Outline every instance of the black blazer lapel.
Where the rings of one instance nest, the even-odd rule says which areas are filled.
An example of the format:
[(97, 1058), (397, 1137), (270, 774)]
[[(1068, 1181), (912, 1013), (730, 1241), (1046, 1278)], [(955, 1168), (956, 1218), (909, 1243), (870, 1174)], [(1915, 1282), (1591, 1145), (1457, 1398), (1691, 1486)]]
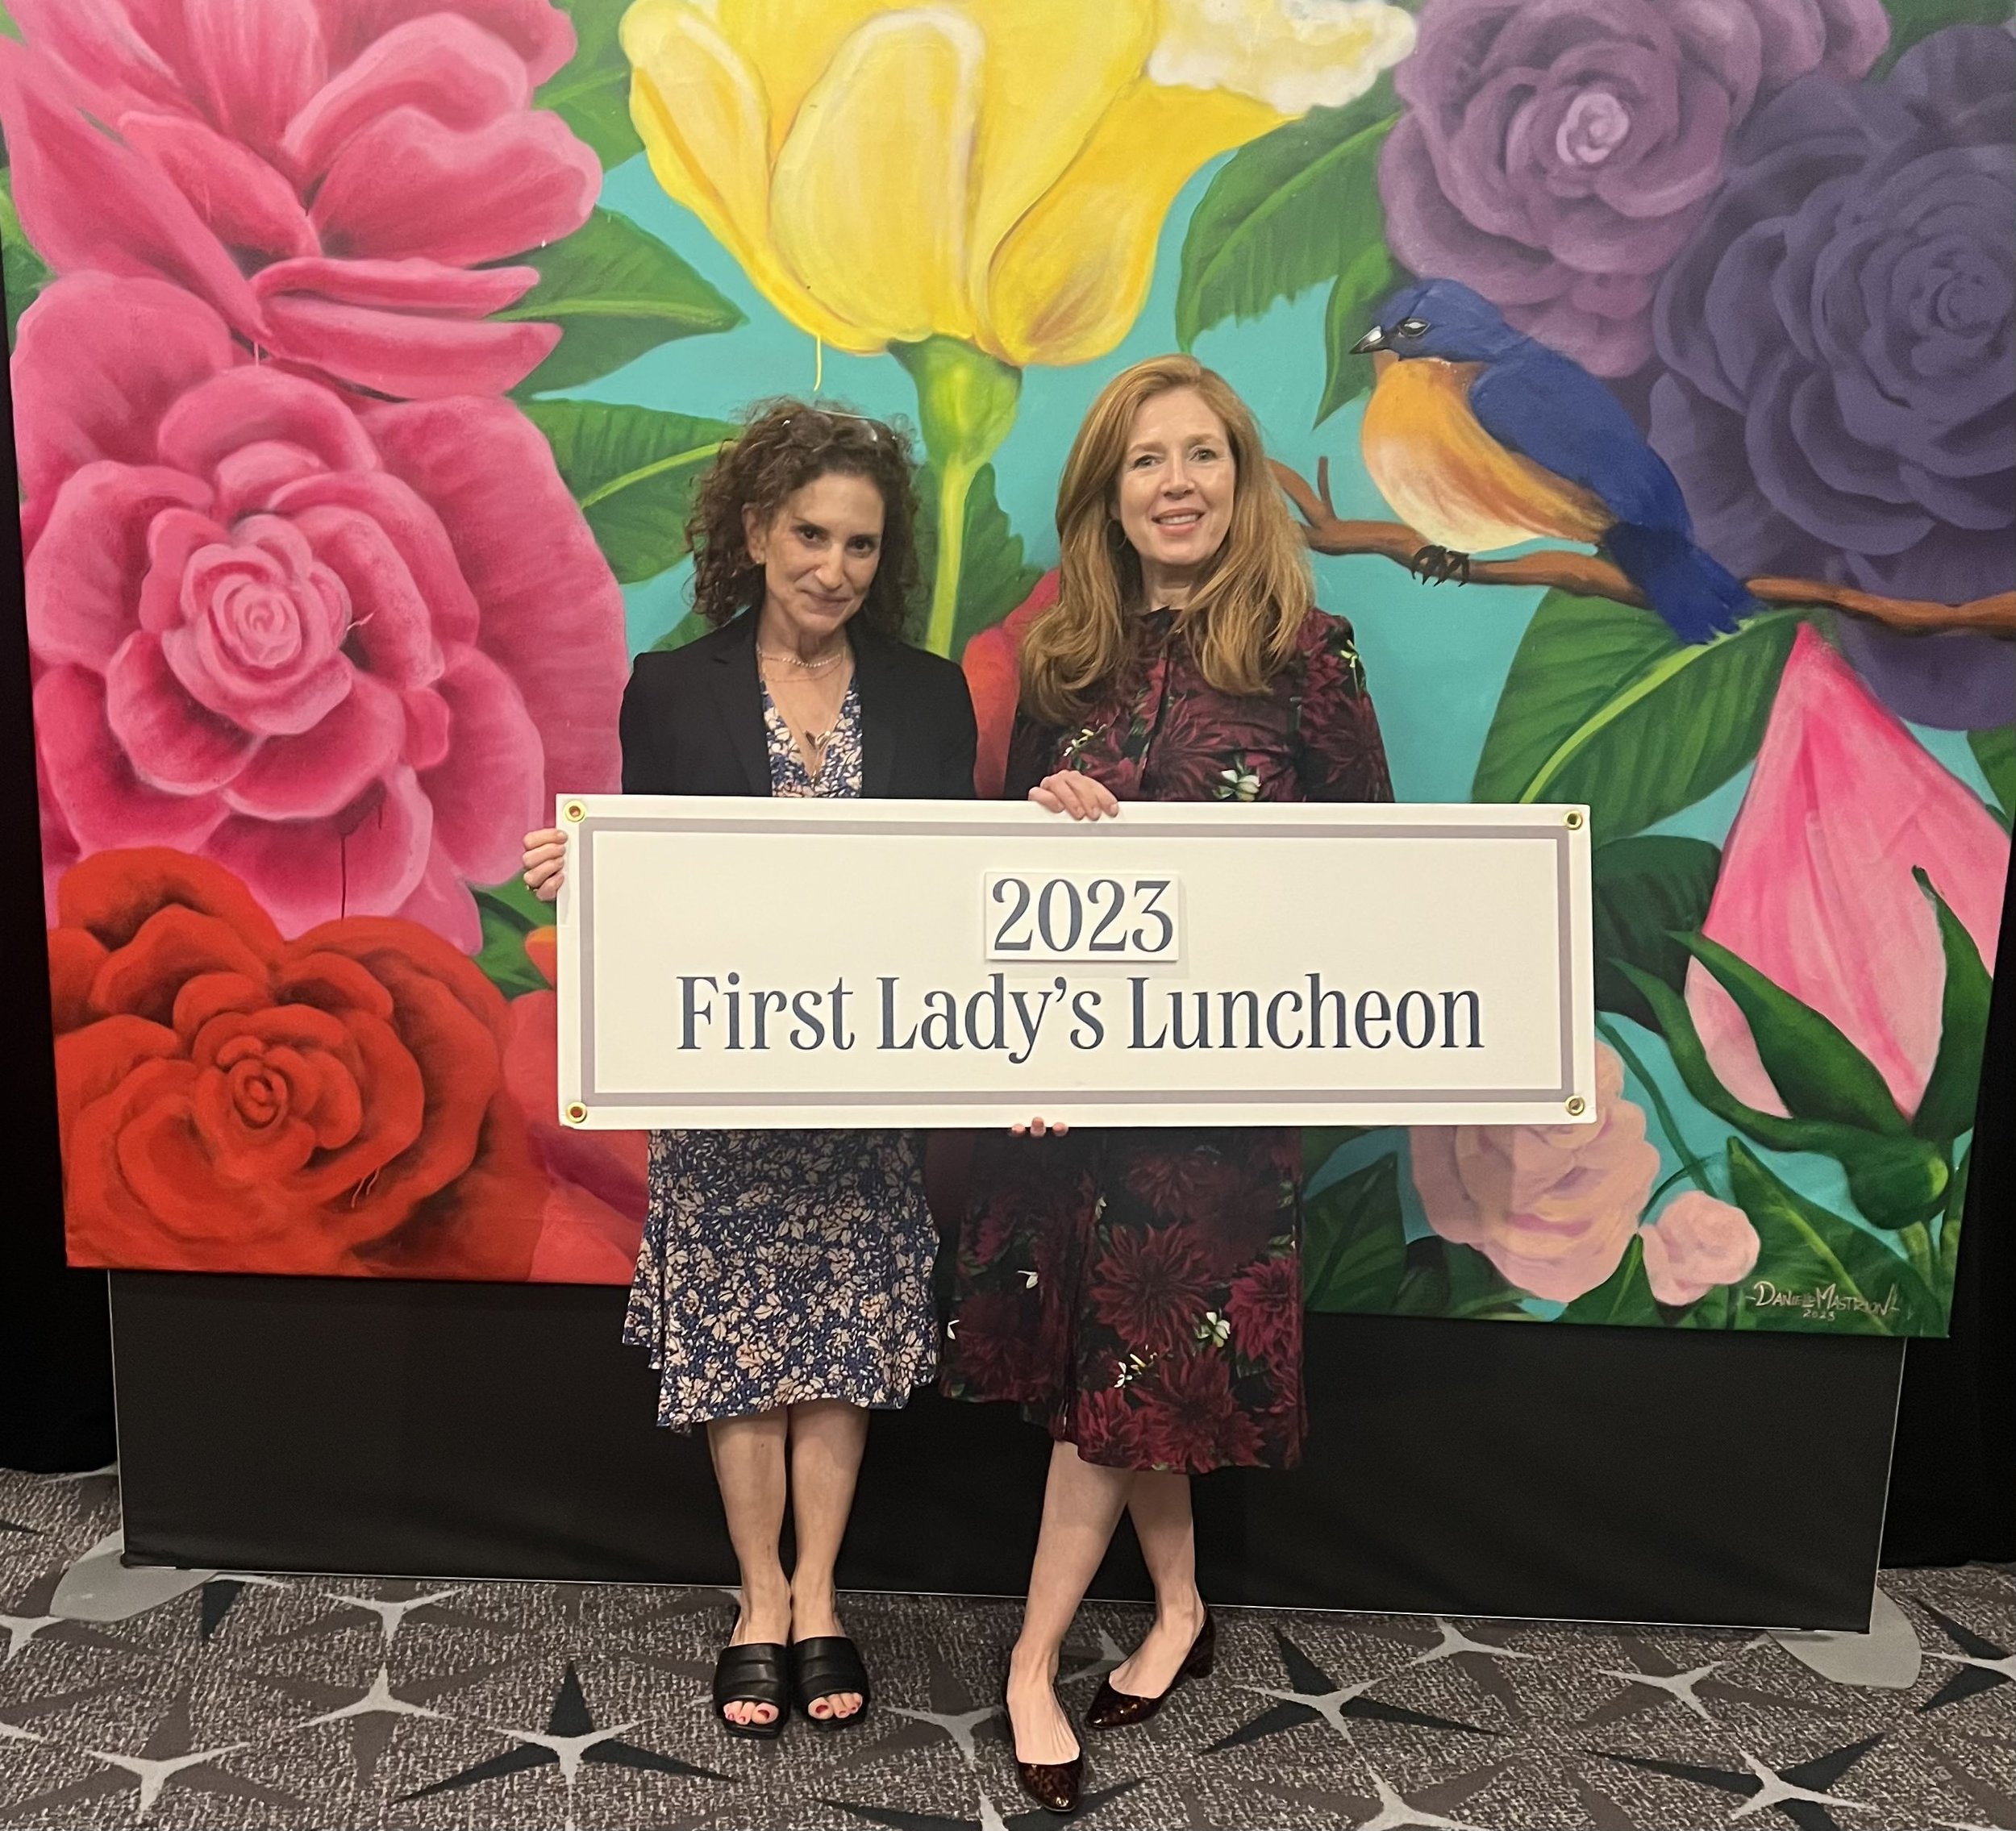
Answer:
[(707, 672), (715, 701), (752, 793), (768, 797), (773, 789), (755, 651), (756, 616), (746, 612), (727, 626)]
[(897, 652), (893, 645), (868, 631), (853, 634), (856, 682), (863, 733), (863, 798), (885, 798), (890, 794), (896, 765), (901, 725), (894, 676)]

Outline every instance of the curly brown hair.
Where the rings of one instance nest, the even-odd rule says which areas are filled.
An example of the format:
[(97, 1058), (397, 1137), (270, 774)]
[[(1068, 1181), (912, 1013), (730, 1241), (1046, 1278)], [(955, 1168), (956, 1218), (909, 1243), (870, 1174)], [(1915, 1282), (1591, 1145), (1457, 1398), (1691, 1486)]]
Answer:
[(910, 440), (901, 429), (837, 406), (816, 406), (788, 397), (760, 402), (750, 410), (741, 434), (725, 446), (701, 482), (686, 529), (694, 560), (693, 589), (694, 609), (716, 627), (764, 601), (764, 570), (749, 558), (743, 517), (748, 509), (767, 523), (795, 492), (827, 474), (860, 476), (877, 487), (884, 503), (885, 521), (878, 567), (857, 616), (869, 630), (894, 639), (903, 635), (915, 608), (918, 571), (915, 525), (914, 460)]

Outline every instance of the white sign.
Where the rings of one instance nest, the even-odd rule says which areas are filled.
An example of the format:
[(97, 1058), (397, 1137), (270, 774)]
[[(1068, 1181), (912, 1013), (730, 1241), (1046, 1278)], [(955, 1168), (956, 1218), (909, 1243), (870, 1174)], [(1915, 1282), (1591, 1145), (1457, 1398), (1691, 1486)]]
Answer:
[(990, 1126), (1044, 1119), (1091, 1125), (1574, 1123), (1595, 1117), (1589, 841), (1585, 809), (1571, 806), (1127, 804), (1118, 818), (1080, 824), (1023, 803), (564, 796), (559, 822), (572, 835), (559, 920), (560, 1117), (582, 1127)]

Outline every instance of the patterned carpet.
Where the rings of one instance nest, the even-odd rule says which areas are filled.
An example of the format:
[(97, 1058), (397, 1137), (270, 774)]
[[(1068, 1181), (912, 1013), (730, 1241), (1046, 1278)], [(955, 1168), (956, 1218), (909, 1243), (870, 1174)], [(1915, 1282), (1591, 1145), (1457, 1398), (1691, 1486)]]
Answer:
[[(0, 1827), (537, 1827), (1019, 1831), (1052, 1821), (1023, 1808), (993, 1699), (1015, 1617), (1010, 1604), (861, 1596), (848, 1611), (881, 1688), (871, 1724), (839, 1737), (793, 1729), (780, 1746), (729, 1742), (710, 1728), (704, 1700), (712, 1654), (733, 1610), (723, 1591), (298, 1578), (121, 1568), (113, 1475), (0, 1478)], [(1816, 1831), (2016, 1830), (2016, 1576), (2000, 1568), (1885, 1573), (1885, 1633), (1814, 1652), (1838, 1674), (1830, 1680), (1765, 1634), (1239, 1611), (1223, 1618), (1218, 1671), (1148, 1725), (1093, 1742), (1085, 1821), (1106, 1831), (1343, 1825), (1361, 1831), (1688, 1831), (1738, 1821)], [(1139, 1610), (1089, 1608), (1068, 1664), (1067, 1700), (1080, 1705), (1141, 1625)]]

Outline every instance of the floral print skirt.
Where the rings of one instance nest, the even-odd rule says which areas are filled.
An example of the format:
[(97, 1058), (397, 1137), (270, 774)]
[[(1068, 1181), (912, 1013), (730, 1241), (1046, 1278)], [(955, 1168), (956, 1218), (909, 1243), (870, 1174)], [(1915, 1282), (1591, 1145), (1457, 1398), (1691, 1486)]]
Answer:
[(1097, 1465), (1199, 1473), (1224, 1466), (1293, 1467), (1304, 1437), (1298, 1134), (1292, 1130), (1243, 1128), (1205, 1130), (1075, 1129), (1060, 1138), (984, 1135), (976, 1151), (943, 1354), (943, 1388), (953, 1397), (1017, 1401), (1029, 1417)]
[(938, 1326), (931, 1287), (938, 1236), (925, 1201), (919, 1151), (912, 1134), (885, 1132), (694, 1130), (651, 1134), (648, 1215), (623, 1334), (626, 1342), (646, 1348), (660, 1378), (657, 1422), (674, 1429), (814, 1400), (834, 1399), (872, 1409), (898, 1409), (935, 1372)]

